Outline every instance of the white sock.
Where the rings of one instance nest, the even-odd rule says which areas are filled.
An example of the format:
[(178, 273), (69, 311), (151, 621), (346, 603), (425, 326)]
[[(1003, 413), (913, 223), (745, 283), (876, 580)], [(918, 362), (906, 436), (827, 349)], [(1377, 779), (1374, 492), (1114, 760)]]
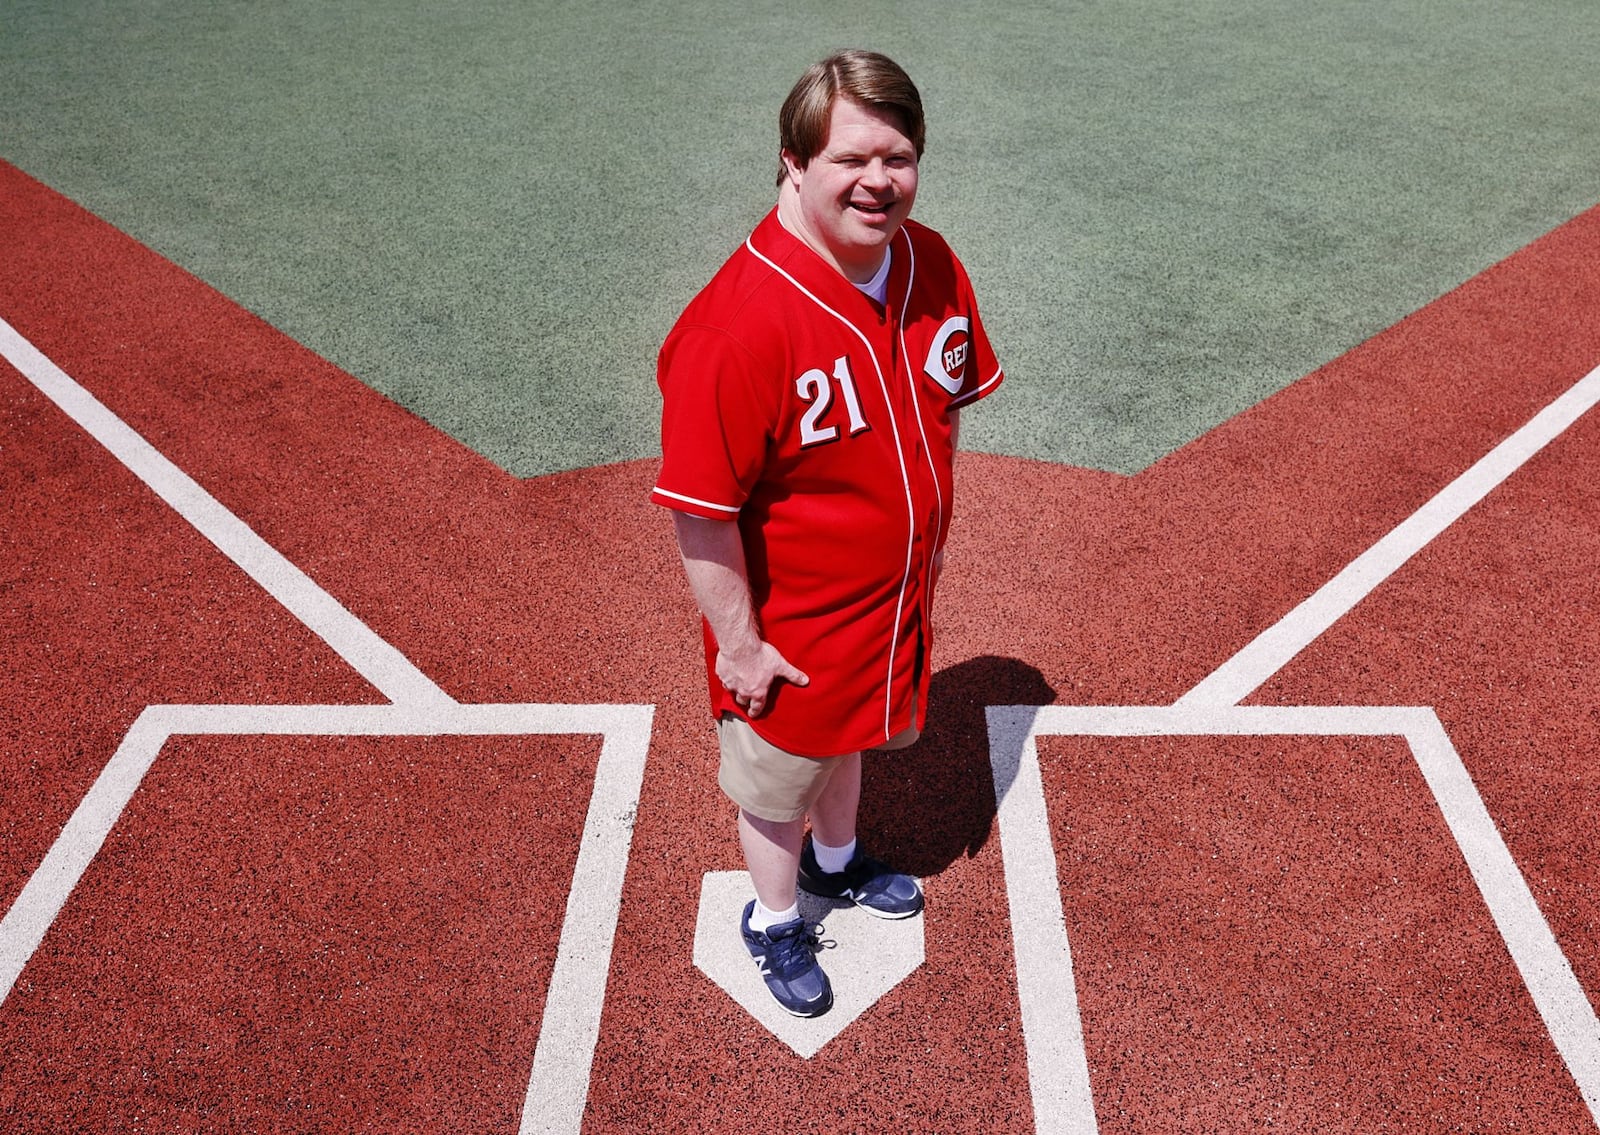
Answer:
[(844, 871), (848, 867), (856, 852), (857, 840), (852, 838), (846, 846), (835, 848), (824, 844), (813, 837), (812, 846), (819, 867), (823, 872), (832, 874)]
[(786, 911), (776, 912), (766, 907), (758, 897), (747, 922), (751, 929), (758, 932), (764, 932), (775, 925), (794, 920), (799, 917), (798, 902), (792, 904)]

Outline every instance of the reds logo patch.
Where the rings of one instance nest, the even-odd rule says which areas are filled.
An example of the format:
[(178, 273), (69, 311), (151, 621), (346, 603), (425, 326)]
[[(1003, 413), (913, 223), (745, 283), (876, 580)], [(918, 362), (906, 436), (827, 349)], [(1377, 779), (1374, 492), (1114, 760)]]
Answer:
[(958, 393), (962, 387), (971, 344), (969, 320), (963, 316), (952, 316), (944, 322), (932, 341), (924, 368), (926, 373), (952, 395)]

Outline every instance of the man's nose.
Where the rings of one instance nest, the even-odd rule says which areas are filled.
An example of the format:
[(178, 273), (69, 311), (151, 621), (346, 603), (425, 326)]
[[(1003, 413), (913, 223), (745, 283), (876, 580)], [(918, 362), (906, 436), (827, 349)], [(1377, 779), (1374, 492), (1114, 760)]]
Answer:
[(865, 165), (861, 180), (864, 185), (871, 188), (888, 188), (891, 184), (886, 163), (880, 159), (872, 159)]

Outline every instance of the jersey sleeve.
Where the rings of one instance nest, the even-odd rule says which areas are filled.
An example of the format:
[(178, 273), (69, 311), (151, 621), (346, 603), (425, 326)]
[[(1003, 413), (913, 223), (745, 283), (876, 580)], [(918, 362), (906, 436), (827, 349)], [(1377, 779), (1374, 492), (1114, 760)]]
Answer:
[(957, 409), (994, 393), (1003, 380), (1003, 372), (981, 321), (975, 295), (963, 265), (953, 257), (961, 306), (965, 309), (970, 326), (970, 349), (971, 354), (961, 389), (953, 395), (949, 404), (949, 409)]
[(661, 506), (708, 519), (735, 520), (761, 475), (773, 432), (776, 409), (762, 395), (758, 366), (752, 356), (725, 332), (713, 328), (693, 326), (675, 329), (663, 345), (658, 364), (658, 380), (662, 393), (662, 468), (650, 500)]

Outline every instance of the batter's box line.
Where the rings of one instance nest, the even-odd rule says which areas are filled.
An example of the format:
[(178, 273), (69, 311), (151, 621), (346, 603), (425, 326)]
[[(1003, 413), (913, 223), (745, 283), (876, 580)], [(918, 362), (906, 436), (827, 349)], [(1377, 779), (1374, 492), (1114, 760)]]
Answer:
[(0, 1000), (2, 1004), (169, 739), (185, 735), (403, 736), (602, 735), (602, 744), (546, 999), (520, 1123), (521, 1135), (572, 1133), (580, 1131), (600, 1024), (623, 886), (653, 720), (652, 705), (486, 704), (421, 705), (154, 705), (142, 711), (0, 923)]
[(520, 1123), (522, 1133), (578, 1133), (584, 1111), (654, 709), (637, 705), (459, 704), (387, 642), (1, 318), (0, 355), (152, 491), (391, 702), (388, 706), (152, 705), (144, 710), (0, 923), (0, 1005), (4, 1001), (168, 739), (178, 735), (381, 735), (602, 734), (602, 746)]
[(1169, 707), (992, 706), (987, 711), (991, 760), (1017, 968), (1018, 990), (1038, 1135), (1081, 1135), (1097, 1131), (1086, 1051), (1036, 742), (1038, 736), (1379, 736), (1405, 739), (1547, 1029), (1592, 1116), (1600, 1124), (1600, 1023), (1437, 714), (1430, 707), (1315, 707), (1241, 706), (1197, 707), (1179, 704)]

